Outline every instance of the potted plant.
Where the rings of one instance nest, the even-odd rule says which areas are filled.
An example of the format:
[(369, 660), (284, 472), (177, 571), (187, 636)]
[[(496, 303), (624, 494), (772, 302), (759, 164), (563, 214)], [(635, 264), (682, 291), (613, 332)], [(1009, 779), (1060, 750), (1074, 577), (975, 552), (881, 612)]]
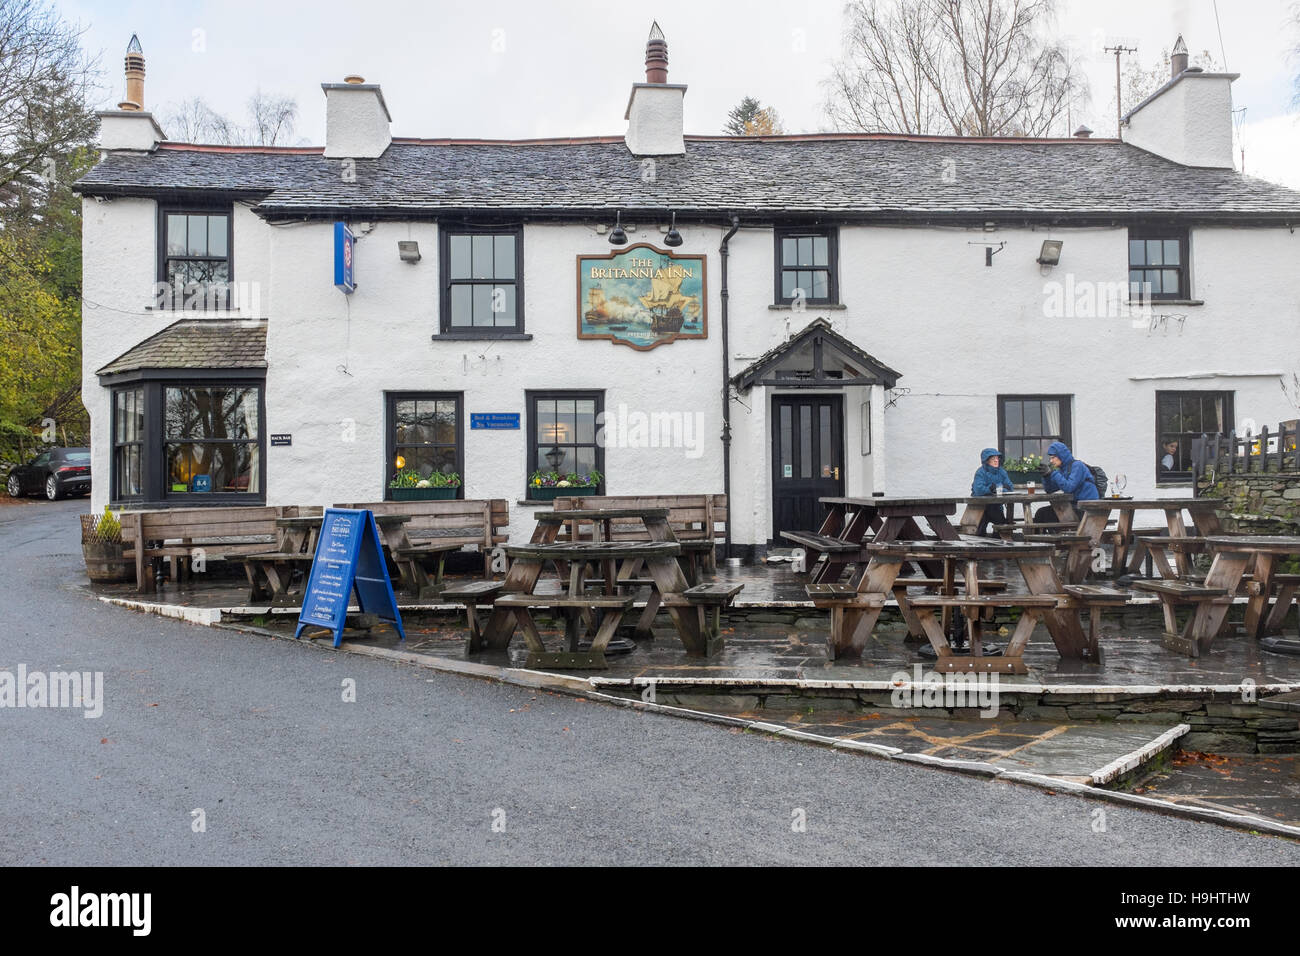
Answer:
[(455, 499), (461, 484), (460, 476), (456, 472), (445, 473), (436, 471), (425, 477), (414, 469), (401, 469), (389, 485), (389, 498), (395, 501), (436, 500)]
[(589, 492), (596, 490), (603, 480), (603, 475), (594, 469), (584, 475), (574, 473), (562, 474), (556, 471), (534, 471), (529, 480), (529, 496), (531, 500), (552, 501), (556, 498)]
[(1005, 462), (1004, 467), (1013, 483), (1020, 485), (1032, 482), (1039, 484), (1042, 482), (1041, 468), (1043, 464), (1042, 456), (1032, 454), (1018, 459), (1012, 459)]
[(120, 582), (134, 580), (134, 562), (124, 557), (124, 550), (120, 522), (106, 504), (103, 515), (89, 514), (81, 515), (82, 541), (83, 556), (89, 578), (93, 582)]

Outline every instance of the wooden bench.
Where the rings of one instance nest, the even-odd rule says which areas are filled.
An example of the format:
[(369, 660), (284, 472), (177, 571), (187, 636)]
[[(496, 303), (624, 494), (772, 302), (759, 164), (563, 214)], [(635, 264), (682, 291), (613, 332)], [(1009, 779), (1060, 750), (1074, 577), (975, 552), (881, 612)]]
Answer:
[[(496, 597), (494, 609), (506, 609), (512, 612), (531, 649), (525, 663), (530, 668), (600, 669), (606, 666), (603, 649), (621, 621), (622, 616), (633, 606), (633, 597), (629, 595), (593, 595), (569, 596), (565, 594), (506, 593)], [(538, 628), (530, 612), (535, 608), (559, 609), (566, 612), (567, 650), (560, 652), (545, 651)], [(587, 621), (590, 613), (597, 610), (606, 610), (614, 612), (606, 617), (593, 640), (591, 650), (584, 652), (578, 648), (579, 620)]]
[(392, 501), (336, 505), (337, 507), (370, 510), (377, 514), (407, 514), (412, 519), (403, 526), (405, 543), (391, 552), (400, 572), (403, 587), (418, 598), (437, 597), (442, 591), (446, 555), (467, 546), (476, 546), (483, 555), (483, 572), (485, 577), (491, 577), (492, 550), (495, 546), (508, 541), (505, 529), (509, 522), (508, 502), (504, 499)]
[[(1162, 644), (1196, 659), (1203, 649), (1192, 635), (1193, 623), (1205, 604), (1229, 604), (1233, 601), (1226, 588), (1213, 588), (1202, 585), (1163, 579), (1133, 581), (1133, 588), (1157, 594), (1161, 600), (1165, 626)], [(1181, 629), (1177, 625), (1176, 613), (1179, 608), (1189, 606), (1194, 609)]]
[(477, 653), (483, 649), (482, 634), (482, 621), (479, 615), (479, 609), (483, 607), (491, 609), (503, 587), (503, 582), (493, 581), (476, 581), (463, 584), (443, 590), (439, 598), (442, 602), (464, 604), (466, 609), (468, 626), (467, 651)]
[(818, 534), (814, 532), (794, 531), (780, 531), (782, 538), (805, 547), (807, 550), (819, 553), (841, 553), (856, 552), (861, 548), (859, 544), (842, 540), (831, 536)]
[(738, 593), (744, 588), (744, 584), (727, 581), (698, 584), (689, 588), (678, 595), (663, 595), (663, 602), (666, 607), (686, 605), (695, 609), (698, 616), (698, 625), (711, 655), (721, 647), (721, 609), (731, 605)]
[[(1132, 598), (1127, 591), (1099, 585), (1077, 584), (1065, 584), (1062, 589), (1089, 614), (1089, 638), (1100, 655), (1101, 613), (1104, 607), (1121, 607), (1127, 605)], [(1097, 663), (1101, 662), (1098, 656)]]
[[(727, 496), (722, 494), (601, 496), (582, 494), (554, 499), (553, 510), (581, 510), (667, 508), (669, 524), (689, 561), (702, 559), (708, 573), (716, 572), (716, 549), (719, 543), (725, 541), (728, 516)], [(617, 522), (612, 524), (610, 540), (649, 540), (644, 525), (638, 522)], [(574, 522), (563, 525), (557, 540), (591, 540), (590, 522)]]
[(171, 560), (174, 580), (189, 574), (193, 561), (221, 560), (252, 553), (276, 552), (280, 547), (275, 518), (321, 514), (320, 508), (251, 506), (247, 507), (214, 507), (129, 511), (120, 514), (125, 556), (134, 558), (138, 591), (155, 590), (158, 584), (155, 562), (165, 559)]

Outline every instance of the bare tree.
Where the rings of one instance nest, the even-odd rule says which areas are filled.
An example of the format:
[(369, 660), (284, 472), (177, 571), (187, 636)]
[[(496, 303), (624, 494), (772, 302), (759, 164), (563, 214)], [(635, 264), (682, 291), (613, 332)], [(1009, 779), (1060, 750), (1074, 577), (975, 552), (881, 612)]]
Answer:
[(83, 31), (65, 23), (54, 9), (40, 0), (0, 0), (0, 191), (7, 200), (26, 188), (40, 188), (40, 183), (50, 183), (59, 162), (77, 148), (93, 142), (98, 122), (89, 105), (93, 98), (96, 64), (84, 57), (79, 43)]
[(245, 145), (276, 146), (292, 142), (298, 111), (296, 100), (291, 97), (265, 93), (259, 88), (247, 102), (249, 125), (242, 126), (215, 110), (201, 97), (191, 97), (163, 113), (161, 123), (171, 139), (183, 142), (207, 143), (221, 145)]
[(283, 145), (287, 141), (292, 139), (298, 114), (297, 100), (292, 97), (265, 93), (259, 88), (247, 103), (251, 122), (248, 135), (253, 144), (266, 146)]
[(1042, 36), (1054, 21), (1056, 0), (854, 0), (846, 9), (847, 24), (843, 58), (835, 64), (827, 86), (826, 112), (835, 128), (861, 131), (986, 136), (1012, 135), (1041, 136), (1060, 129), (1070, 111), (1086, 99), (1086, 79), (1064, 47)]

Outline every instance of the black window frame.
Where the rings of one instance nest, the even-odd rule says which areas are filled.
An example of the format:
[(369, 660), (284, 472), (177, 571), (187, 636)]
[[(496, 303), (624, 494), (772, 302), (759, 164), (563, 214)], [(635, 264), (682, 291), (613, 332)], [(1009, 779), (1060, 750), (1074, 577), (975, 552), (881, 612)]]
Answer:
[[(139, 382), (129, 385), (119, 386), (110, 390), (110, 455), (109, 459), (110, 479), (110, 499), (114, 501), (125, 501), (136, 502), (142, 500), (146, 495), (148, 462), (146, 449), (148, 429), (146, 387)], [(141, 420), (138, 439), (121, 442), (118, 437), (118, 396), (128, 392), (137, 392)], [(138, 493), (124, 494), (120, 485), (118, 464), (119, 450), (124, 448), (136, 448), (137, 465), (139, 473), (140, 489)]]
[[(392, 489), (388, 485), (396, 473), (395, 458), (397, 452), (396, 429), (397, 419), (396, 406), (399, 401), (454, 401), (456, 405), (456, 473), (460, 476), (461, 484), (456, 488), (455, 499), (463, 499), (466, 485), (465, 462), (465, 410), (464, 392), (395, 391), (384, 393), (385, 407), (385, 453), (382, 478), (383, 500), (391, 500)], [(428, 445), (439, 445), (442, 443), (420, 443)]]
[[(231, 307), (231, 290), (235, 281), (233, 230), (234, 204), (217, 201), (205, 202), (198, 201), (186, 203), (158, 203), (156, 233), (157, 281), (174, 291), (155, 298), (156, 309), (169, 312), (204, 311), (228, 311)], [(225, 215), (227, 220), (226, 255), (222, 257), (169, 256), (167, 250), (167, 219), (169, 215), (202, 216)], [(191, 298), (182, 287), (179, 303), (176, 299), (175, 287), (169, 283), (167, 263), (172, 259), (192, 261), (225, 261), (227, 268), (226, 288), (221, 298), (221, 304), (209, 308), (207, 294), (202, 296), (197, 308), (189, 308), (186, 304)]]
[[(268, 433), (266, 407), (266, 384), (264, 370), (234, 370), (203, 369), (190, 371), (182, 376), (173, 371), (141, 370), (105, 376), (100, 382), (110, 393), (120, 387), (142, 386), (144, 390), (144, 442), (142, 454), (142, 496), (122, 498), (110, 478), (110, 503), (115, 507), (214, 507), (244, 505), (266, 505)], [(258, 492), (171, 492), (166, 476), (166, 438), (164, 434), (164, 390), (168, 387), (256, 387), (259, 391)]]
[[(525, 331), (525, 297), (523, 240), (524, 232), (522, 223), (446, 223), (439, 226), (439, 335), (478, 338), (492, 338), (524, 335)], [(514, 281), (516, 313), (515, 324), (510, 326), (460, 326), (452, 324), (451, 302), (453, 285), (483, 285), (500, 286), (506, 284), (497, 279), (451, 279), (450, 250), (452, 236), (470, 236), (493, 235), (509, 235), (514, 238), (515, 256), (515, 276)]]
[(779, 226), (774, 228), (773, 254), (774, 258), (774, 303), (778, 305), (791, 305), (795, 299), (783, 295), (783, 271), (820, 271), (820, 267), (803, 270), (787, 270), (784, 263), (782, 253), (784, 239), (806, 237), (824, 238), (828, 239), (827, 296), (819, 299), (806, 294), (803, 301), (810, 305), (840, 305), (840, 294), (838, 241), (839, 229), (835, 226)]
[(1073, 395), (1040, 393), (1034, 394), (1021, 394), (1010, 393), (997, 395), (998, 448), (1004, 455), (1003, 466), (1007, 460), (1020, 459), (1025, 455), (1011, 455), (1007, 449), (1008, 436), (1006, 430), (1006, 402), (1011, 401), (1025, 402), (1030, 401), (1057, 401), (1060, 406), (1061, 419), (1059, 436), (1055, 437), (1045, 435), (1023, 436), (1013, 436), (1013, 440), (1021, 441), (1034, 439), (1043, 440), (1047, 439), (1058, 440), (1073, 449), (1072, 426), (1072, 411)]
[[(1209, 397), (1223, 399), (1223, 412), (1224, 434), (1231, 430), (1234, 420), (1234, 391), (1221, 389), (1164, 389), (1155, 391), (1154, 424), (1155, 457), (1154, 466), (1157, 486), (1190, 485), (1193, 481), (1192, 470), (1161, 472), (1161, 461), (1166, 433), (1161, 429), (1161, 401), (1175, 397), (1181, 400), (1194, 396), (1199, 400)], [(1180, 454), (1190, 454), (1190, 439), (1204, 434), (1211, 435), (1216, 433), (1201, 431), (1179, 432)]]
[(595, 399), (595, 423), (592, 443), (580, 442), (565, 443), (563, 447), (593, 447), (595, 451), (595, 469), (602, 475), (601, 481), (595, 491), (587, 491), (588, 494), (601, 495), (605, 494), (605, 451), (603, 443), (599, 439), (601, 428), (600, 421), (605, 407), (604, 390), (580, 389), (525, 390), (525, 398), (527, 422), (527, 440), (525, 466), (525, 500), (539, 500), (533, 498), (529, 478), (535, 470), (542, 470), (536, 466), (534, 452), (539, 447), (538, 432), (537, 400), (560, 400), (571, 399), (580, 400)]
[[(1180, 301), (1190, 299), (1190, 230), (1184, 227), (1151, 227), (1144, 226), (1128, 228), (1126, 245), (1128, 264), (1129, 301), (1140, 302)], [(1146, 293), (1140, 290), (1135, 293), (1132, 286), (1131, 273), (1135, 271), (1130, 241), (1175, 240), (1179, 242), (1180, 264), (1175, 268), (1179, 275), (1179, 287), (1177, 293)], [(1146, 264), (1138, 264), (1137, 270), (1153, 271), (1156, 267)], [(1169, 267), (1162, 263), (1157, 269), (1168, 272)]]

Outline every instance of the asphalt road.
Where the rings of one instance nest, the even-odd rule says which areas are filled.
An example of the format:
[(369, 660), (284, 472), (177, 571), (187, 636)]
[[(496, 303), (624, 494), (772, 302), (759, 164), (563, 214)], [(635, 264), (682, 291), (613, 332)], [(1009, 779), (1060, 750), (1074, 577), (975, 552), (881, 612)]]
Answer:
[[(0, 863), (84, 865), (269, 864), (905, 864), (1297, 865), (1298, 844), (1106, 805), (1104, 832), (1094, 828), (1098, 803), (562, 697), (256, 636), (194, 626), (113, 608), (73, 589), (83, 575), (76, 518), (83, 501), (0, 506), (0, 669), (103, 671), (105, 705), (102, 717), (88, 720), (75, 710), (0, 708)], [(344, 679), (355, 680), (356, 702), (343, 701)], [(193, 832), (194, 810), (203, 810), (205, 832)]]

